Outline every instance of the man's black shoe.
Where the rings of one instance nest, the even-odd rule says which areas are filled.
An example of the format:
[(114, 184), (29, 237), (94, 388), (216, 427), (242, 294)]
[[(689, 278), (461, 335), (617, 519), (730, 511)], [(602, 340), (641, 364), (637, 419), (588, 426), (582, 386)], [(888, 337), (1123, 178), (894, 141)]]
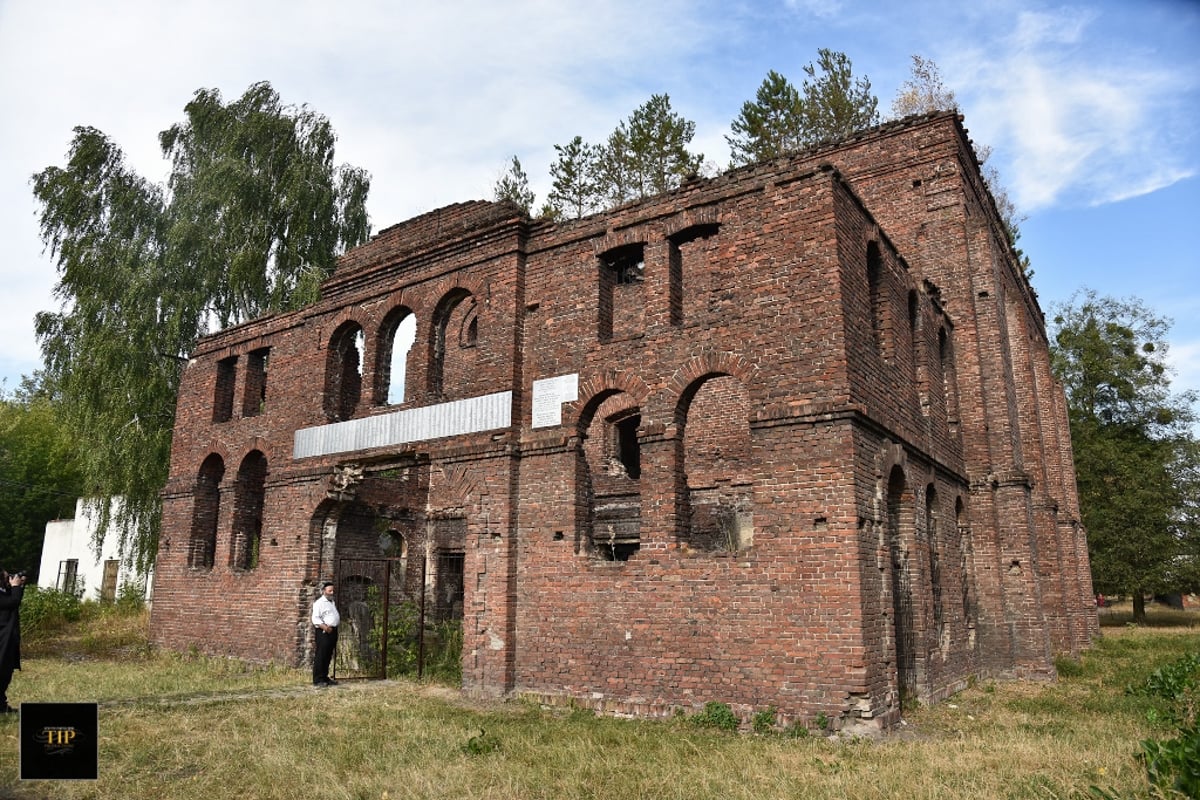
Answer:
[(334, 686), (338, 685), (338, 681), (335, 680), (331, 678), (326, 681), (326, 685), (330, 686)]

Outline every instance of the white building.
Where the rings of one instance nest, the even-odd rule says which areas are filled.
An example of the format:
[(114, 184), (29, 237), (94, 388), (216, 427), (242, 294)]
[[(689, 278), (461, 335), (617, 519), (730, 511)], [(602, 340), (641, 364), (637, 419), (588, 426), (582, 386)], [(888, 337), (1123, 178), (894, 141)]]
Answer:
[[(145, 582), (145, 598), (150, 601), (153, 573), (142, 574), (128, 557), (122, 558), (119, 549), (118, 536), (114, 533), (105, 535), (98, 555), (93, 545), (99, 522), (100, 510), (98, 501), (78, 499), (74, 519), (54, 520), (47, 523), (42, 551), (38, 581), (39, 587), (71, 591), (83, 590), (84, 599), (114, 599), (122, 585), (131, 582)], [(114, 498), (111, 516), (115, 516), (120, 500)]]

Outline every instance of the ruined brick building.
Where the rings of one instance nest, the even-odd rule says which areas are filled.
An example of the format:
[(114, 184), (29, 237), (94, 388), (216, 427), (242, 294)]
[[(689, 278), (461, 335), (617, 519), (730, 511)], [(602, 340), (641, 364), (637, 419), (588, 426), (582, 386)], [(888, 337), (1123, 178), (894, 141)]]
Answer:
[(468, 692), (574, 702), (616, 712), (655, 715), (719, 699), (744, 715), (774, 705), (785, 722), (825, 716), (847, 730), (894, 725), (906, 697), (936, 702), (977, 676), (1052, 676), (1054, 655), (1079, 653), (1098, 632), (1062, 391), (1051, 373), (1043, 315), (1006, 236), (959, 117), (941, 113), (889, 123), (843, 142), (685, 184), (675, 191), (572, 222), (533, 221), (510, 205), (476, 201), (449, 206), (389, 228), (342, 258), (313, 307), (239, 325), (202, 339), (183, 374), (157, 569), (151, 634), (158, 645), (300, 664), (311, 650), (308, 611), (318, 579), (337, 573), (343, 585), (381, 580), (345, 564), (385, 562), (408, 597), (425, 592), (441, 617), (463, 620), (463, 686)]

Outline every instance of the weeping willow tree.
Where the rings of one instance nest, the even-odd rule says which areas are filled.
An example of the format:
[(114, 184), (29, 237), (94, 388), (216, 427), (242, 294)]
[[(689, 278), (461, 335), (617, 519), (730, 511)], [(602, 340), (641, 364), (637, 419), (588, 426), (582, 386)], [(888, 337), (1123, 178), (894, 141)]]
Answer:
[(35, 324), (47, 375), (80, 451), (84, 493), (100, 499), (123, 498), (113, 520), (101, 519), (100, 532), (111, 526), (119, 533), (122, 550), (146, 566), (156, 553), (160, 518), (159, 495), (166, 480), (176, 399), (182, 364), (202, 334), (267, 313), (299, 307), (316, 300), (321, 280), (332, 272), (337, 254), (368, 239), (369, 223), (365, 208), (370, 178), (361, 168), (334, 165), (335, 134), (327, 119), (306, 107), (284, 106), (270, 83), (254, 83), (238, 100), (226, 104), (216, 90), (199, 90), (185, 107), (186, 119), (159, 134), (162, 153), (171, 165), (165, 186), (148, 181), (129, 169), (121, 149), (99, 129), (76, 127), (65, 166), (50, 166), (33, 176), (42, 239), (56, 266), (58, 310), (38, 313)]

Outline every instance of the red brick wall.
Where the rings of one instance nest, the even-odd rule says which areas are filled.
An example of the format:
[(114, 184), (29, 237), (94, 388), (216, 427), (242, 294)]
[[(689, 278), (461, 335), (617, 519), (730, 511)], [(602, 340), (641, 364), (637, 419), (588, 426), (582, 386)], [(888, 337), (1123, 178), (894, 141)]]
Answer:
[[(689, 183), (673, 193), (574, 222), (530, 222), (510, 206), (479, 202), (450, 206), (388, 229), (343, 258), (316, 306), (231, 328), (200, 342), (181, 387), (152, 623), (154, 639), (165, 646), (295, 662), (307, 656), (307, 608), (338, 557), (375, 557), (384, 530), (401, 532), (408, 546), (406, 586), (418, 587), (417, 556), (463, 553), (464, 688), (482, 694), (522, 693), (648, 715), (725, 700), (743, 714), (775, 705), (785, 721), (830, 717), (836, 726), (890, 725), (900, 717), (902, 690), (934, 702), (980, 675), (1051, 674), (1052, 654), (1084, 648), (1096, 630), (1060, 387), (1051, 380), (1042, 315), (1004, 236), (958, 119), (934, 115), (884, 126), (838, 146)], [(299, 459), (291, 454), (296, 430), (326, 424), (347, 382), (362, 386), (335, 416), (354, 419), (511, 390), (510, 428)], [(266, 460), (260, 560), (249, 570), (232, 565), (237, 466), (255, 451)], [(533, 380), (578, 374), (578, 399), (563, 405), (561, 426), (531, 427)], [(211, 515), (214, 495), (199, 488), (202, 463), (223, 462), (214, 567), (189, 562), (189, 541)], [(407, 313), (418, 321), (401, 405), (386, 405), (392, 334)], [(361, 360), (330, 356), (345, 330), (363, 330)], [(194, 597), (216, 590), (228, 608), (200, 613)], [(240, 404), (213, 414), (231, 379)], [(362, 480), (337, 477), (343, 465), (357, 465)]]

